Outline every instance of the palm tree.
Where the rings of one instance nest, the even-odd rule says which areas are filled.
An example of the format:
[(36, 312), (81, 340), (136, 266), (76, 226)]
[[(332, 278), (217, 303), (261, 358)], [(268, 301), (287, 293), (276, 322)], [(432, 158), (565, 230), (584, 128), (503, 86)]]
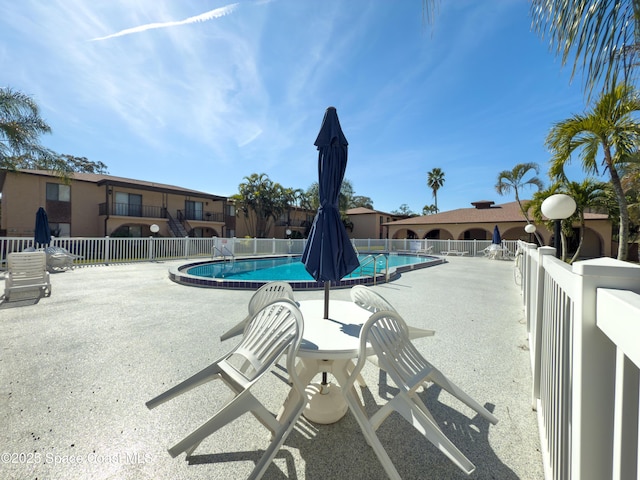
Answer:
[(572, 217), (567, 220), (571, 221), (577, 217), (580, 227), (580, 233), (579, 242), (576, 251), (569, 263), (573, 263), (579, 256), (584, 241), (585, 225), (585, 221), (584, 214), (586, 209), (602, 206), (606, 195), (607, 184), (593, 179), (587, 178), (580, 183), (571, 181), (565, 184), (562, 188), (564, 192), (573, 198), (576, 203), (576, 211)]
[[(534, 30), (542, 37), (547, 35), (556, 54), (562, 57), (562, 65), (566, 64), (570, 55), (574, 54), (572, 77), (579, 67), (585, 74), (585, 89), (590, 94), (598, 83), (603, 82), (606, 90), (612, 90), (618, 82), (630, 83), (633, 71), (637, 65), (636, 57), (638, 53), (640, 41), (637, 21), (640, 16), (640, 0), (531, 0), (531, 13)], [(425, 3), (432, 4), (433, 0), (425, 0)]]
[(631, 161), (640, 141), (640, 124), (631, 115), (640, 110), (640, 100), (631, 86), (619, 85), (609, 92), (603, 93), (591, 111), (581, 115), (575, 115), (571, 118), (555, 124), (547, 137), (546, 142), (552, 153), (550, 174), (553, 178), (565, 180), (564, 166), (570, 162), (572, 153), (579, 151), (583, 169), (588, 174), (599, 175), (598, 154), (601, 150), (603, 155), (602, 165), (609, 174), (611, 183), (616, 196), (619, 208), (619, 237), (618, 260), (626, 260), (628, 255), (629, 221), (628, 207), (618, 171), (618, 167)]
[(432, 191), (434, 199), (434, 204), (436, 212), (438, 212), (437, 199), (437, 191), (443, 186), (445, 179), (445, 174), (441, 169), (436, 167), (431, 170), (427, 175), (427, 185)]
[(20, 92), (7, 88), (0, 88), (0, 168), (14, 169), (19, 162), (24, 162), (34, 157), (49, 157), (53, 155), (49, 150), (40, 145), (38, 139), (40, 135), (51, 132), (50, 128), (40, 116), (38, 105), (31, 97)]
[[(282, 186), (278, 183), (273, 182), (265, 173), (259, 174), (255, 173), (243, 178), (246, 181), (239, 185), (239, 193), (232, 197), (236, 202), (236, 207), (238, 211), (243, 212), (248, 229), (254, 232), (255, 238), (264, 238), (269, 233), (272, 221), (277, 219), (280, 215), (286, 211), (288, 196)], [(255, 219), (249, 214), (252, 210), (254, 213)], [(255, 220), (255, 225), (252, 224), (252, 220)]]
[[(637, 24), (640, 17), (640, 0), (531, 0), (530, 12), (532, 19), (533, 29), (542, 37), (547, 36), (557, 56), (561, 56), (563, 66), (567, 63), (571, 54), (574, 54), (572, 77), (579, 68), (585, 75), (584, 83), (586, 91), (589, 95), (600, 82), (610, 89), (619, 82), (631, 83), (634, 78), (634, 71), (638, 64), (637, 57), (640, 47), (640, 29)], [(423, 0), (423, 17), (429, 24), (434, 19), (439, 0)]]
[(433, 205), (426, 205), (424, 206), (422, 211), (422, 215), (429, 215), (438, 213), (437, 210), (436, 206), (432, 204)]
[[(534, 193), (531, 200), (525, 203), (525, 208), (531, 211), (535, 223), (545, 225), (548, 231), (554, 232), (554, 221), (550, 220), (543, 216), (541, 206), (545, 199), (554, 194), (561, 193), (561, 182), (556, 182), (544, 190), (540, 190)], [(570, 232), (570, 228), (566, 225), (572, 226), (568, 218), (562, 221), (561, 236), (561, 260), (564, 261), (566, 257), (567, 251), (566, 235)]]
[[(519, 191), (526, 187), (533, 186), (540, 190), (543, 188), (543, 182), (536, 176), (539, 172), (539, 164), (530, 162), (518, 164), (511, 170), (505, 170), (499, 173), (495, 187), (500, 196), (508, 194), (513, 190), (516, 202), (518, 203), (520, 210), (527, 222), (530, 223), (527, 207), (522, 202), (519, 196)], [(534, 176), (526, 180), (523, 179), (532, 169), (535, 173)], [(539, 245), (543, 244), (542, 240), (537, 232), (535, 232)]]

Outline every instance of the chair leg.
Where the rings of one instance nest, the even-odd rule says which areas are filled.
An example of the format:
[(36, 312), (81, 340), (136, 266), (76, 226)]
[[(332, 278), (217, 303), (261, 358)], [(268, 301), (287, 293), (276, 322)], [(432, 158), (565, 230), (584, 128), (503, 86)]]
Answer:
[(472, 473), (475, 469), (475, 465), (450, 441), (434, 421), (432, 415), (426, 415), (422, 408), (417, 407), (406, 393), (402, 392), (394, 399), (400, 400), (394, 405), (394, 410), (401, 414), (407, 421), (463, 471), (468, 475)]
[(242, 415), (256, 408), (258, 402), (253, 396), (241, 394), (234, 398), (214, 416), (189, 435), (168, 450), (170, 455), (174, 458), (180, 454), (188, 451), (190, 455), (199, 444), (206, 438), (224, 426), (233, 421)]
[[(367, 442), (372, 448), (390, 480), (402, 480), (398, 472), (383, 446), (378, 438), (357, 395), (354, 387), (349, 390), (343, 389), (343, 394), (350, 410), (356, 419)], [(344, 371), (337, 369), (332, 372), (341, 386), (347, 384), (348, 370), (346, 363)]]
[(498, 423), (498, 418), (496, 417), (483, 406), (480, 404), (452, 382), (441, 372), (438, 369), (434, 368), (426, 379), (436, 384), (464, 403), (493, 424)]
[(220, 337), (220, 341), (224, 341), (228, 339), (242, 334), (247, 325), (251, 318), (248, 316), (240, 322), (224, 333)]
[(248, 480), (258, 480), (262, 477), (273, 460), (276, 454), (281, 447), (288, 436), (293, 429), (298, 419), (302, 413), (306, 404), (306, 399), (300, 399), (294, 408), (289, 411), (289, 416), (283, 419), (280, 429), (273, 434), (272, 441), (248, 478)]
[(150, 409), (152, 409), (165, 402), (200, 385), (201, 385), (216, 378), (220, 370), (217, 363), (214, 363), (175, 386), (144, 404)]

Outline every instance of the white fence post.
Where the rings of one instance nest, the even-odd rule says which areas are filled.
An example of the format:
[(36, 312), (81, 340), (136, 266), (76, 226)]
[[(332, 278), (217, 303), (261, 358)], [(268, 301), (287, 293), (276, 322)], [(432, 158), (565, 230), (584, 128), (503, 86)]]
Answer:
[(536, 272), (534, 272), (535, 282), (531, 282), (531, 288), (535, 288), (537, 294), (535, 304), (532, 310), (532, 318), (526, 321), (532, 322), (530, 332), (533, 355), (532, 368), (533, 389), (532, 396), (532, 406), (534, 410), (537, 408), (537, 401), (540, 397), (541, 353), (542, 345), (541, 341), (542, 335), (544, 296), (544, 261), (543, 257), (546, 255), (554, 255), (556, 250), (552, 247), (541, 247), (537, 249), (538, 255)]
[(109, 265), (110, 255), (110, 237), (106, 235), (105, 239), (104, 258), (105, 265)]
[(639, 478), (640, 462), (638, 455), (640, 442), (639, 407), (640, 380), (639, 376), (640, 362), (640, 295), (628, 291), (608, 289), (597, 289), (597, 326), (616, 344), (616, 383), (614, 417), (614, 435), (613, 452), (614, 462), (611, 479)]
[(614, 345), (596, 325), (596, 289), (600, 287), (631, 290), (640, 293), (640, 267), (610, 258), (600, 258), (573, 263), (573, 270), (581, 284), (580, 293), (575, 302), (575, 322), (573, 334), (572, 381), (571, 391), (572, 413), (571, 438), (571, 478), (577, 480), (599, 480), (611, 477), (613, 469), (613, 407), (615, 403), (615, 377), (610, 373), (616, 370), (616, 351)]

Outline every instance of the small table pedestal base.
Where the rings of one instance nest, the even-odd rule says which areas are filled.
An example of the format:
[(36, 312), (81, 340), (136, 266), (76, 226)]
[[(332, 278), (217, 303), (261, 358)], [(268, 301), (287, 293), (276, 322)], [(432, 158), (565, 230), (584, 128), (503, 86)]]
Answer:
[(340, 420), (346, 413), (348, 409), (346, 402), (339, 386), (331, 383), (324, 385), (320, 383), (313, 383), (308, 385), (305, 391), (308, 398), (308, 403), (303, 412), (304, 417), (315, 423), (322, 424), (331, 424)]

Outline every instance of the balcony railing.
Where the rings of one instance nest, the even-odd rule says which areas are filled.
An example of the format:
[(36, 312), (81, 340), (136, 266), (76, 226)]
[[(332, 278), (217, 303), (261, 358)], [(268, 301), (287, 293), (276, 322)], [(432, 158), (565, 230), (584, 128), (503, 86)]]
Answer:
[(110, 205), (106, 203), (101, 203), (99, 206), (99, 215), (127, 216), (132, 217), (166, 218), (167, 218), (166, 207), (147, 205), (136, 205), (121, 203), (113, 203)]
[[(99, 215), (158, 218), (168, 218), (167, 211), (165, 207), (150, 205), (135, 205), (123, 203), (114, 203), (110, 204), (104, 203), (99, 204)], [(224, 214), (221, 212), (186, 212), (182, 210), (178, 210), (178, 218), (189, 220), (219, 222), (224, 222)]]
[(215, 212), (207, 211), (201, 212), (193, 211), (177, 210), (178, 218), (181, 221), (185, 220), (188, 221), (203, 221), (220, 222), (224, 222), (224, 214), (221, 212)]

